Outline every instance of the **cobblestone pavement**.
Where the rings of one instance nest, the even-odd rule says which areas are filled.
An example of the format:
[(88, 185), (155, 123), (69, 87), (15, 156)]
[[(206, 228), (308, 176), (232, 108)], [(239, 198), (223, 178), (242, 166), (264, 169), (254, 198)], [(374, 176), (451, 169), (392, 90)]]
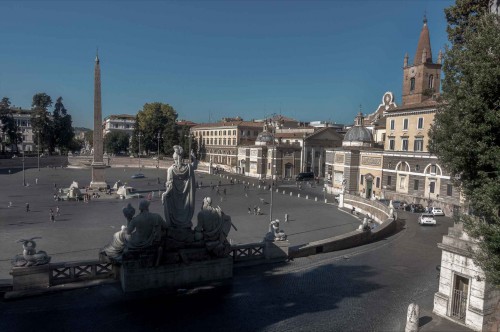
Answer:
[[(236, 269), (233, 281), (229, 287), (209, 288), (182, 291), (177, 294), (166, 294), (159, 291), (123, 294), (118, 284), (108, 285), (53, 294), (13, 301), (0, 301), (0, 331), (149, 331), (153, 330), (190, 331), (200, 330), (221, 331), (404, 331), (407, 306), (413, 301), (421, 306), (421, 331), (469, 331), (468, 329), (432, 314), (433, 293), (437, 291), (438, 275), (435, 267), (439, 264), (441, 253), (436, 244), (453, 224), (449, 218), (439, 217), (437, 227), (422, 227), (417, 224), (415, 215), (402, 213), (403, 217), (407, 218), (405, 230), (384, 240), (364, 246), (343, 251), (312, 256), (286, 263)], [(303, 202), (293, 198), (291, 206)], [(91, 240), (91, 236), (87, 234), (85, 239)], [(92, 226), (98, 223), (89, 221)]]

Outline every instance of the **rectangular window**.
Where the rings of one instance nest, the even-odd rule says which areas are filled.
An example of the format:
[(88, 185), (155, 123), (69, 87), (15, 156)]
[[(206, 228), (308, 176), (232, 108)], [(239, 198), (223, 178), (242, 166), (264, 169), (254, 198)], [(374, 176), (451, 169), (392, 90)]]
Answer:
[(400, 175), (399, 178), (399, 185), (400, 189), (405, 189), (406, 187), (406, 175)]
[(407, 138), (403, 138), (402, 141), (402, 151), (408, 151), (408, 140)]
[(392, 176), (388, 176), (387, 179), (387, 185), (390, 186), (391, 186), (392, 180)]
[(422, 118), (418, 118), (418, 122), (417, 129), (423, 129), (423, 125), (424, 119)]
[(236, 135), (236, 130), (233, 130), (233, 135)]
[(436, 165), (431, 165), (431, 172), (430, 170), (431, 174), (436, 174)]
[(380, 179), (378, 176), (376, 179), (376, 187), (379, 188), (380, 186)]
[(419, 180), (414, 180), (414, 190), (418, 190), (419, 184)]
[(394, 139), (390, 139), (389, 142), (389, 149), (391, 150), (395, 150), (395, 141)]
[(415, 138), (414, 145), (414, 151), (423, 151), (423, 139), (421, 138)]
[(435, 182), (430, 182), (430, 187), (429, 189), (430, 193), (434, 193), (435, 191)]
[(363, 182), (364, 177), (362, 174), (360, 177), (360, 184), (363, 185), (363, 184), (364, 180)]
[(447, 184), (447, 196), (452, 196), (453, 192), (452, 193), (453, 189), (452, 190), (453, 186), (451, 184)]
[(391, 120), (390, 121), (390, 129), (393, 130), (395, 129), (395, 120), (393, 119)]
[(236, 145), (236, 139), (234, 138), (232, 139), (233, 145)]
[(408, 130), (408, 119), (406, 118), (407, 119), (403, 119), (403, 130)]

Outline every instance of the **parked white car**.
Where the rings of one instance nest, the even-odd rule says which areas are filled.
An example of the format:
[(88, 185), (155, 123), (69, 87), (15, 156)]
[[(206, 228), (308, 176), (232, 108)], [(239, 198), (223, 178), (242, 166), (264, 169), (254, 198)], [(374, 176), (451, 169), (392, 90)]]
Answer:
[(436, 225), (436, 219), (435, 219), (433, 214), (427, 213), (423, 213), (425, 214), (421, 214), (418, 219), (418, 223), (421, 225)]
[(430, 212), (435, 216), (443, 216), (445, 215), (441, 208), (436, 207), (432, 207)]

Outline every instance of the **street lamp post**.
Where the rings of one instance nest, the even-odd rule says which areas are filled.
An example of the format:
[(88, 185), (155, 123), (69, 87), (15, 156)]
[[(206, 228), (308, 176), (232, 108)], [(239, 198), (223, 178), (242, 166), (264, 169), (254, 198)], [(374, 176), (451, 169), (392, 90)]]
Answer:
[(37, 141), (38, 141), (37, 145), (37, 149), (38, 165), (38, 171), (40, 171), (40, 149), (39, 151), (40, 145), (40, 137), (39, 133), (40, 134), (39, 130), (37, 130)]
[(275, 131), (273, 126), (273, 133), (272, 137), (273, 141), (273, 149), (271, 155), (272, 160), (271, 161), (272, 165), (271, 174), (271, 184), (270, 203), (270, 222), (273, 221), (272, 213), (273, 211), (273, 196), (274, 186), (274, 182), (275, 166), (276, 168), (275, 161), (275, 155), (276, 157), (275, 148)]
[[(159, 166), (160, 150), (160, 139), (162, 138), (161, 136), (161, 132), (159, 131), (157, 135), (158, 142), (157, 149), (158, 153), (157, 154), (157, 173), (158, 171), (157, 183), (160, 184), (160, 170)], [(160, 188), (159, 191), (160, 193)]]
[(139, 172), (141, 169), (141, 139), (142, 135), (139, 131), (138, 135), (139, 143), (139, 156), (138, 154), (139, 162)]
[(26, 186), (25, 171), (25, 157), (24, 146), (24, 142), (22, 142), (22, 150), (23, 154), (22, 163), (23, 179), (23, 186)]

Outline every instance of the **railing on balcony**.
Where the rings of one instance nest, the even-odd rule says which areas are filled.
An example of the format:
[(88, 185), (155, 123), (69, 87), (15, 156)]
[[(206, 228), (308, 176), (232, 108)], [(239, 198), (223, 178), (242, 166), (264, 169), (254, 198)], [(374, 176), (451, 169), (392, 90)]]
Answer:
[(85, 280), (104, 279), (115, 277), (115, 272), (111, 263), (101, 262), (97, 260), (88, 261), (70, 262), (56, 264), (50, 264), (50, 285), (55, 285), (81, 281)]
[(264, 251), (265, 245), (262, 241), (261, 243), (253, 243), (249, 244), (237, 245), (232, 246), (230, 255), (233, 257), (233, 261), (236, 262), (262, 259), (265, 257)]

